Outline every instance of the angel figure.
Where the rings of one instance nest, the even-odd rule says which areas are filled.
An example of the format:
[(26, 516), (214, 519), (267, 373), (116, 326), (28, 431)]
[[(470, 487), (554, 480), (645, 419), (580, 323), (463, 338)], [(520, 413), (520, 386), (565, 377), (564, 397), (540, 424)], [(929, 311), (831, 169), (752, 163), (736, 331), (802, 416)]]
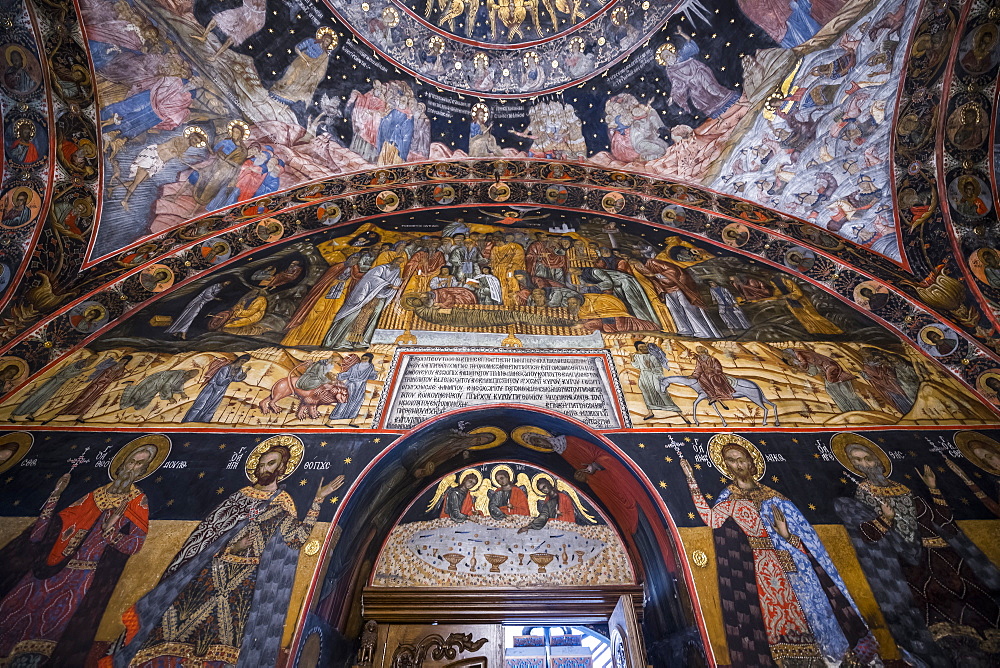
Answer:
[(475, 469), (468, 469), (453, 476), (447, 476), (440, 481), (431, 502), (427, 507), (427, 511), (439, 511), (439, 518), (449, 518), (455, 522), (475, 521), (475, 517), (487, 515), (489, 501), (488, 494), (491, 484), (489, 480), (484, 481), (481, 473)]
[(538, 220), (547, 218), (550, 214), (530, 215), (526, 215), (532, 212), (539, 210), (539, 207), (515, 206), (497, 213), (487, 210), (482, 210), (483, 214), (497, 219), (499, 224), (508, 225), (529, 220)]
[(537, 512), (526, 525), (518, 529), (518, 533), (525, 533), (531, 530), (539, 530), (545, 527), (550, 520), (556, 520), (584, 525), (596, 523), (596, 519), (585, 510), (575, 489), (568, 485), (560, 486), (557, 480), (543, 474), (537, 474), (532, 481), (532, 489), (539, 498), (535, 505)]
[(518, 474), (515, 485), (512, 468), (506, 465), (499, 465), (494, 468), (489, 480), (497, 486), (488, 489), (488, 512), (493, 519), (501, 520), (509, 516), (531, 516), (537, 513), (536, 503), (538, 499), (531, 487), (530, 480), (524, 472)]

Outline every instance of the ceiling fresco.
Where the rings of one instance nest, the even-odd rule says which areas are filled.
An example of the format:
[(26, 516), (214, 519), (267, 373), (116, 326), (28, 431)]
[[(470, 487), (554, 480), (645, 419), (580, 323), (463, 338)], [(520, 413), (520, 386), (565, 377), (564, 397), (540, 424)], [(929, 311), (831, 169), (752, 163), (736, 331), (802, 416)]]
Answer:
[[(751, 3), (682, 3), (663, 19), (664, 5), (560, 3), (525, 6), (521, 33), (492, 42), (491, 17), (509, 30), (521, 14), (489, 3), (410, 6), (218, 5), (91, 1), (75, 9), (55, 2), (40, 7), (33, 25), (26, 14), (5, 16), (13, 35), (4, 53), (4, 232), (1, 280), (6, 340), (126, 270), (129, 263), (171, 251), (205, 214), (263, 196), (241, 215), (266, 214), (286, 204), (289, 187), (338, 174), (429, 159), (460, 164), (466, 157), (559, 159), (552, 181), (588, 179), (597, 186), (645, 191), (657, 182), (701, 183), (709, 210), (721, 191), (763, 206), (767, 213), (742, 213), (749, 222), (801, 232), (805, 245), (851, 256), (845, 260), (914, 297), (987, 346), (997, 346), (994, 288), (987, 277), (993, 204), (989, 146), (995, 73), (995, 19), (986, 5), (972, 4), (963, 16), (944, 3), (824, 3), (770, 15)], [(494, 80), (487, 92), (398, 67), (390, 48), (414, 39), (417, 63), (446, 73), (475, 71), (499, 81), (505, 69), (488, 56), (431, 54), (430, 39), (412, 38), (409, 22), (434, 32), (450, 50), (470, 41), (505, 51), (560, 49), (558, 58), (538, 57), (538, 80), (557, 81), (551, 69), (577, 69), (579, 82), (557, 94), (520, 82), (508, 97)], [(546, 180), (550, 173), (515, 171), (500, 177)], [(595, 26), (602, 21), (623, 21), (619, 37)], [(936, 112), (941, 96), (953, 98), (946, 118)], [(634, 52), (616, 64), (608, 46)], [(505, 68), (522, 77), (532, 58), (518, 57), (521, 68)], [(947, 148), (940, 178), (935, 147)], [(586, 67), (569, 56), (583, 44)], [(649, 175), (620, 180), (613, 172)], [(242, 31), (226, 32), (242, 16)]]

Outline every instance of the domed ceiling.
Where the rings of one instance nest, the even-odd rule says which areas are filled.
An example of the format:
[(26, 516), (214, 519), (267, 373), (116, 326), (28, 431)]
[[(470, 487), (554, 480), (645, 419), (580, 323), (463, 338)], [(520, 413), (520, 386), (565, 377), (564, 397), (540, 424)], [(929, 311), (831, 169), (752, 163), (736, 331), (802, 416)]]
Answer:
[[(7, 4), (0, 14), (0, 108), (3, 118), (3, 193), (0, 199), (0, 353), (8, 363), (4, 390), (12, 391), (132, 313), (198, 277), (285, 252), (290, 243), (392, 215), (391, 229), (433, 230), (449, 224), (512, 225), (567, 234), (584, 224), (625, 225), (636, 239), (644, 225), (660, 244), (670, 233), (782, 271), (902, 337), (982, 398), (996, 403), (1000, 290), (994, 138), (999, 12), (985, 3), (852, 0), (764, 2), (757, 0), (607, 0), (328, 0), (30, 0)], [(947, 354), (928, 354), (929, 325), (956, 343)], [(150, 283), (157, 266), (168, 272)]]

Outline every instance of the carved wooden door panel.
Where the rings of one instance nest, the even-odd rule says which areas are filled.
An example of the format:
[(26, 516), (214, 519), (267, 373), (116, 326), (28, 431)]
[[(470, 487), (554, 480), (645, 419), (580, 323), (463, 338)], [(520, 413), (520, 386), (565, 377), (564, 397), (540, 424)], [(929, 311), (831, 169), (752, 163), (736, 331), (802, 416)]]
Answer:
[(503, 643), (502, 628), (500, 624), (437, 624), (431, 625), (379, 624), (378, 637), (373, 664), (374, 668), (500, 668), (502, 664)]
[(645, 653), (642, 640), (642, 633), (636, 616), (632, 594), (621, 595), (609, 621), (609, 632), (611, 644), (613, 668), (645, 668), (646, 664)]

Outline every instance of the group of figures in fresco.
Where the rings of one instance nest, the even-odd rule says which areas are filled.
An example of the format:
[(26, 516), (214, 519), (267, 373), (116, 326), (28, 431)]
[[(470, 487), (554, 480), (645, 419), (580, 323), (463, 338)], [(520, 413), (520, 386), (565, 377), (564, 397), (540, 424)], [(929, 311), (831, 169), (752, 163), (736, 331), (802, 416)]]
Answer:
[[(658, 246), (597, 220), (581, 222), (577, 233), (468, 222), (456, 217), (439, 233), (402, 233), (366, 226), (350, 235), (317, 244), (295, 243), (265, 259), (228, 266), (160, 301), (56, 367), (7, 402), (6, 418), (38, 422), (159, 420), (164, 423), (230, 423), (243, 419), (294, 419), (361, 426), (397, 333), (452, 332), (452, 341), (475, 343), (479, 334), (512, 333), (552, 338), (553, 345), (574, 345), (584, 337), (602, 336), (622, 351), (620, 373), (630, 378), (646, 419), (698, 422), (706, 409), (726, 425), (727, 415), (751, 423), (813, 423), (856, 411), (887, 424), (912, 419), (974, 419), (982, 412), (976, 399), (943, 389), (954, 386), (890, 334), (797, 278), (671, 237)], [(108, 321), (96, 302), (83, 302), (78, 325), (91, 333)], [(153, 290), (169, 287), (170, 268), (157, 264), (143, 272)], [(928, 338), (931, 355), (948, 349), (945, 331), (935, 331), (939, 348)], [(922, 388), (937, 399), (919, 402)], [(795, 406), (791, 416), (774, 402)], [(783, 384), (803, 389), (783, 395)]]
[[(985, 434), (959, 431), (937, 457), (940, 465), (923, 456), (913, 473), (894, 471), (893, 459), (904, 458), (855, 433), (837, 433), (824, 448), (830, 455), (804, 469), (825, 482), (842, 465), (844, 490), (827, 500), (846, 532), (853, 553), (835, 552), (810, 521), (801, 494), (765, 485), (766, 455), (746, 439), (731, 433), (713, 435), (706, 448), (669, 439), (678, 456), (658, 465), (667, 478), (681, 472), (691, 495), (666, 495), (667, 509), (677, 517), (698, 518), (712, 529), (723, 632), (732, 665), (881, 665), (893, 655), (914, 666), (993, 666), (1000, 653), (1000, 570), (984, 553), (994, 549), (967, 536), (951, 505), (971, 494), (987, 516), (1000, 516), (1000, 445)], [(241, 463), (251, 484), (231, 494), (204, 515), (172, 556), (123, 607), (117, 639), (95, 644), (95, 635), (129, 560), (144, 550), (148, 535), (160, 531), (139, 482), (161, 469), (172, 451), (169, 438), (154, 434), (131, 440), (106, 464), (91, 464), (87, 448), (67, 460), (37, 518), (0, 550), (7, 567), (0, 582), (0, 657), (9, 665), (83, 665), (88, 656), (102, 666), (158, 666), (167, 663), (274, 665), (277, 657), (300, 550), (309, 538), (323, 502), (344, 483), (343, 475), (320, 485), (303, 520), (281, 482), (299, 468), (306, 454), (300, 439), (276, 435), (259, 443)], [(462, 424), (441, 436), (457, 446), (416, 442), (392, 455), (414, 475), (435, 482), (420, 495), (414, 516), (399, 525), (408, 560), (422, 563), (421, 577), (451, 583), (456, 576), (540, 578), (564, 586), (601, 559), (621, 561), (643, 523), (661, 516), (656, 503), (634, 490), (635, 473), (603, 444), (527, 424), (509, 430), (483, 426), (465, 433)], [(572, 482), (517, 462), (487, 464), (433, 477), (433, 461), (446, 461), (467, 447), (495, 448), (509, 439), (527, 452), (544, 453), (574, 470)], [(31, 434), (15, 433), (0, 441), (0, 472), (19, 474), (33, 447)], [(69, 503), (62, 495), (82, 470), (107, 465), (110, 480)], [(388, 581), (408, 570), (404, 560), (378, 561), (376, 575)], [(699, 461), (710, 462), (728, 483), (716, 496), (703, 490), (711, 484)], [(630, 582), (634, 576), (624, 560), (616, 582)], [(813, 459), (805, 448), (789, 467)], [(616, 526), (626, 547), (621, 547), (607, 523)]]
[[(97, 662), (106, 667), (179, 665), (195, 661), (203, 665), (275, 665), (299, 552), (309, 537), (325, 499), (344, 483), (343, 475), (320, 487), (304, 519), (299, 521), (294, 502), (279, 482), (293, 473), (302, 461), (305, 446), (294, 436), (275, 436), (260, 443), (248, 456), (244, 468), (251, 483), (223, 500), (195, 527), (152, 588), (125, 610), (121, 622), (125, 630)], [(90, 462), (85, 452), (70, 460), (71, 470), (59, 478), (35, 522), (2, 549), (5, 571), (0, 590), (0, 659), (10, 666), (81, 666), (94, 660), (92, 646), (104, 612), (129, 559), (141, 551), (151, 528), (148, 498), (135, 483), (153, 474), (169, 456), (172, 444), (166, 436), (154, 435), (132, 440), (115, 455), (107, 470), (111, 481), (69, 504), (60, 498), (73, 478), (72, 469)], [(6, 436), (0, 448), (3, 470), (23, 459), (32, 445), (31, 435), (22, 433)]]
[[(737, 435), (721, 434), (710, 439), (709, 456), (716, 469), (732, 481), (710, 505), (687, 459), (680, 460), (698, 516), (713, 530), (724, 629), (733, 665), (819, 665), (823, 660), (852, 665), (881, 665), (879, 645), (818, 535), (791, 499), (760, 482), (765, 472), (764, 456), (752, 443)], [(927, 464), (917, 470), (924, 492), (889, 479), (893, 467), (889, 456), (876, 444), (856, 434), (842, 433), (832, 437), (831, 451), (856, 482), (854, 494), (834, 499), (835, 511), (843, 522), (886, 625), (908, 666), (994, 665), (1000, 652), (1000, 572), (955, 522), (951, 507), (938, 485), (938, 474)], [(999, 472), (1000, 444), (974, 432), (958, 434), (955, 441), (968, 460), (994, 477)], [(994, 515), (998, 507), (959, 464), (945, 457), (947, 466)]]
[[(250, 49), (265, 29), (263, 8), (251, 0), (199, 22), (190, 7), (90, 0), (81, 7), (98, 82), (101, 90), (106, 205), (94, 251), (102, 256), (143, 236), (177, 227), (195, 216), (314, 179), (368, 166), (465, 155), (537, 156), (619, 166), (694, 180), (800, 216), (885, 254), (898, 258), (893, 217), (888, 209), (886, 144), (897, 92), (894, 84), (917, 11), (907, 1), (862, 12), (838, 2), (766, 10), (751, 1), (738, 4), (746, 19), (761, 27), (761, 37), (778, 45), (744, 55), (742, 83), (732, 81), (712, 59), (706, 34), (673, 21), (663, 32), (654, 61), (634, 75), (670, 83), (667, 99), (621, 85), (582, 97), (543, 99), (521, 105), (440, 100), (412, 79), (353, 75), (371, 66), (366, 55), (329, 25), (298, 26), (280, 61)], [(594, 54), (580, 51), (583, 38), (576, 36), (557, 57), (527, 53), (513, 70), (481, 58), (462, 63), (442, 60), (441, 69), (486, 80), (517, 70), (540, 87), (556, 61), (567, 71)], [(80, 127), (59, 128), (66, 169), (85, 178), (97, 177), (96, 136)], [(46, 127), (25, 115), (7, 122), (4, 132), (6, 153), (22, 161), (45, 154)], [(84, 243), (91, 232), (93, 210), (75, 210), (85, 192), (68, 193), (66, 220), (53, 221), (71, 242)], [(10, 44), (5, 71), (14, 84), (29, 86), (38, 69)], [(981, 134), (988, 112), (956, 115), (954, 132)], [(0, 207), (14, 219), (38, 217), (37, 207), (25, 214), (17, 192), (7, 191)], [(611, 29), (631, 30), (633, 16), (621, 6), (608, 12)], [(418, 62), (441, 60), (432, 41), (407, 47), (411, 51), (429, 50)], [(552, 6), (579, 19), (576, 4)], [(453, 14), (460, 2), (432, 10)], [(979, 183), (980, 199), (988, 202), (988, 186)], [(604, 112), (581, 125), (595, 106)]]

